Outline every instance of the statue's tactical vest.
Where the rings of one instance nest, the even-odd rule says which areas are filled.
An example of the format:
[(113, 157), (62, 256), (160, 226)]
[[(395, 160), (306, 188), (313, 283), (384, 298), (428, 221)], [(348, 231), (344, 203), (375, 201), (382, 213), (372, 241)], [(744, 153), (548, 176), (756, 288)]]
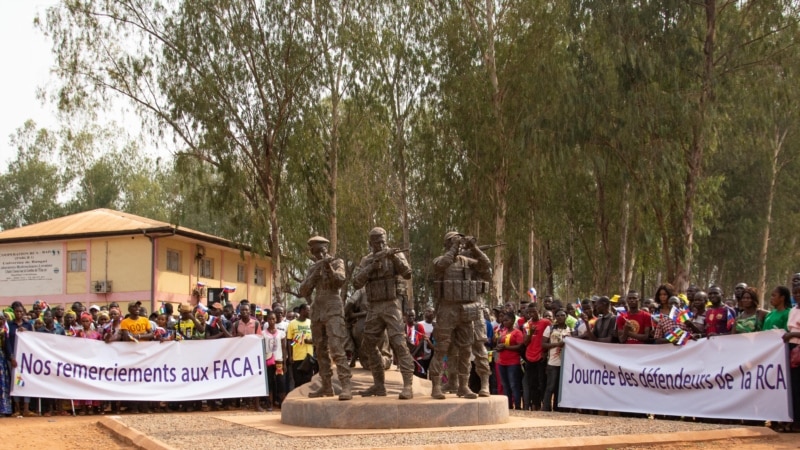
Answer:
[(443, 281), (434, 281), (434, 293), (435, 297), (445, 302), (464, 303), (471, 303), (479, 301), (479, 296), (489, 291), (489, 286), (487, 282), (472, 279), (474, 275), (473, 270), (468, 267), (459, 267), (461, 264), (452, 264), (447, 269)]

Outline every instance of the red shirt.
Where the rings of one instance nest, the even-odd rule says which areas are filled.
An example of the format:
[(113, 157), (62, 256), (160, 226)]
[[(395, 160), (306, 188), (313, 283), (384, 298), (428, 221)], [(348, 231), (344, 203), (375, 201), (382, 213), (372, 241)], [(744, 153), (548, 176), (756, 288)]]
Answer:
[[(522, 343), (524, 338), (522, 333), (519, 329), (508, 330), (504, 328), (500, 328), (498, 336), (497, 343), (503, 343), (506, 347), (517, 345)], [(499, 351), (498, 363), (503, 366), (520, 365), (520, 355), (518, 350), (508, 350), (504, 349), (504, 350)]]
[[(633, 323), (633, 333), (640, 334), (644, 333), (645, 328), (652, 328), (652, 321), (650, 313), (640, 310), (635, 313), (627, 313), (627, 321)], [(616, 328), (620, 331), (624, 328), (626, 321), (626, 317), (622, 314), (617, 316)], [(643, 342), (629, 336), (625, 344), (642, 344)]]
[(526, 323), (524, 329), (525, 333), (531, 336), (530, 341), (526, 349), (526, 360), (530, 362), (538, 362), (543, 357), (542, 344), (544, 331), (551, 325), (551, 322), (547, 319), (542, 318), (535, 322), (529, 321)]

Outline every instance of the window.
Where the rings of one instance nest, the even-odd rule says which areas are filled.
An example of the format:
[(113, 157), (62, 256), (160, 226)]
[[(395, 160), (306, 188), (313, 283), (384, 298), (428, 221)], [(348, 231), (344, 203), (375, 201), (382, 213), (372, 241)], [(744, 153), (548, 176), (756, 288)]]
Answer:
[(176, 250), (167, 249), (167, 268), (166, 266), (167, 271), (178, 272), (182, 272), (181, 263), (181, 252)]
[(87, 268), (87, 254), (85, 250), (80, 251), (72, 251), (68, 252), (69, 264), (69, 272), (86, 272)]
[(256, 267), (255, 269), (255, 273), (254, 284), (262, 286), (266, 286), (266, 273), (264, 268)]
[(245, 283), (247, 282), (246, 271), (246, 265), (240, 263), (237, 267), (237, 282), (241, 282)]
[(200, 260), (199, 272), (199, 276), (205, 278), (214, 278), (214, 274), (213, 259), (208, 258), (204, 258)]

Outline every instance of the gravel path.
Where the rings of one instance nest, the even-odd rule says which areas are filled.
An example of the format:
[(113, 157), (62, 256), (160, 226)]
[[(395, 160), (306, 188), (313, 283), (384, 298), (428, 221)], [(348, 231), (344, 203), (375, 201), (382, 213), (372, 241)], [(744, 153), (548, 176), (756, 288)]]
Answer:
[[(477, 442), (588, 436), (602, 436), (708, 430), (737, 427), (732, 425), (665, 420), (613, 417), (566, 413), (520, 412), (512, 411), (511, 416), (583, 422), (581, 426), (543, 427), (469, 431), (443, 431), (435, 433), (403, 432), (387, 434), (311, 437), (291, 437), (236, 424), (213, 417), (223, 413), (207, 413), (140, 415), (122, 416), (120, 420), (125, 424), (176, 448), (183, 448), (188, 443), (208, 443), (217, 442), (227, 449), (250, 450), (264, 446), (277, 449), (291, 449), (366, 448), (386, 446), (409, 446)], [(257, 412), (225, 412), (224, 415), (253, 415)], [(263, 414), (281, 414), (275, 412)]]

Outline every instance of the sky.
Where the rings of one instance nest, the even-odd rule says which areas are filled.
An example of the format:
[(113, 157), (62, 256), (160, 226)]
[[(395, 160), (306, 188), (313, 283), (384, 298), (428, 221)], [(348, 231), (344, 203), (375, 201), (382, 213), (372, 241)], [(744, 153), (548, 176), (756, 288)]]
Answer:
[(54, 60), (50, 52), (50, 46), (45, 36), (33, 26), (33, 20), (37, 13), (44, 13), (46, 7), (56, 3), (56, 0), (0, 0), (0, 59), (3, 63), (4, 70), (0, 71), (0, 136), (0, 172), (4, 172), (16, 153), (9, 143), (9, 137), (28, 119), (32, 119), (41, 127), (56, 127), (58, 123), (52, 106), (42, 104), (36, 95), (37, 89), (45, 87), (48, 82), (53, 80), (49, 70)]

